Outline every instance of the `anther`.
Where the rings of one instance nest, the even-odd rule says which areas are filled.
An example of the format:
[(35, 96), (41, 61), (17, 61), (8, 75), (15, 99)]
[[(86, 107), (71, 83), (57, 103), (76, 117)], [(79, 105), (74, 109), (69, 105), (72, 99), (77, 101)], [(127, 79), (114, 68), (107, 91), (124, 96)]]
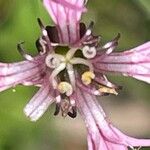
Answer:
[(41, 29), (43, 35), (47, 44), (49, 50), (52, 50), (53, 49), (51, 45), (51, 42), (48, 36), (47, 29), (46, 31), (45, 27), (40, 19), (41, 18), (36, 19), (38, 20), (38, 23)]
[(83, 83), (86, 85), (89, 85), (91, 83), (92, 79), (96, 78), (95, 77), (95, 74), (93, 72), (89, 71), (83, 73), (81, 78)]
[(70, 107), (69, 101), (66, 99), (65, 99), (61, 102), (61, 106), (62, 116), (65, 117), (66, 117), (69, 111)]
[(77, 111), (76, 106), (73, 106), (72, 108), (72, 112), (69, 111), (68, 114), (68, 116), (72, 117), (70, 118), (75, 118), (77, 115)]
[(37, 18), (38, 23), (41, 29), (41, 30), (45, 29), (45, 28), (40, 18)]
[(45, 37), (48, 36), (47, 31), (46, 32), (45, 27), (42, 22), (40, 18), (36, 19), (38, 20), (38, 23), (41, 29), (43, 34)]
[(24, 42), (20, 42), (22, 43), (17, 44), (17, 48), (19, 52), (25, 59), (30, 61), (33, 60), (33, 57), (25, 52), (25, 51), (22, 46), (23, 43), (24, 45)]
[(60, 103), (56, 103), (55, 111), (54, 114), (55, 116), (59, 114), (61, 106), (61, 104)]
[(102, 93), (106, 93), (111, 94), (118, 95), (117, 91), (113, 88), (106, 87), (104, 86), (100, 86), (99, 91)]
[(38, 23), (41, 29), (44, 36), (47, 37), (48, 35), (46, 30), (40, 18), (36, 19), (38, 20)]
[(72, 85), (70, 83), (63, 81), (65, 82), (60, 82), (58, 86), (58, 89), (60, 93), (64, 94), (64, 93), (68, 96), (72, 95), (73, 91)]

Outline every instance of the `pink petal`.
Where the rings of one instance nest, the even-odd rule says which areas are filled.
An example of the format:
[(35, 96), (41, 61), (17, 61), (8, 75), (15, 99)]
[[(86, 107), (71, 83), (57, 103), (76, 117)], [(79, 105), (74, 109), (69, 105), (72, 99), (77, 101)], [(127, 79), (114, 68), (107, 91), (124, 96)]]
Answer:
[(125, 76), (130, 76), (143, 81), (150, 83), (150, 42), (148, 42), (138, 47), (132, 49), (128, 51), (117, 53), (113, 53), (109, 55), (101, 55), (96, 58), (92, 60), (96, 70), (99, 70), (99, 72), (107, 72), (120, 73), (124, 75)]
[(13, 86), (16, 86), (17, 84), (32, 85), (38, 84), (38, 83), (41, 79), (43, 71), (42, 70), (44, 69), (43, 62), (43, 58), (35, 58), (35, 60), (33, 61), (25, 61), (17, 63), (8, 64), (6, 63), (0, 63), (0, 91), (6, 90), (7, 89)]
[(43, 0), (44, 5), (49, 13), (55, 24), (57, 25), (59, 33), (59, 37), (62, 43), (68, 44), (69, 43), (75, 43), (78, 39), (79, 41), (79, 23), (81, 16), (82, 12), (85, 11), (84, 4), (84, 0)]
[(31, 121), (37, 121), (44, 113), (47, 109), (48, 109), (49, 105), (53, 103), (54, 99), (50, 94), (54, 92), (50, 89), (50, 85), (47, 83), (43, 85), (42, 86), (38, 92), (37, 92), (26, 106), (24, 109), (24, 111), (25, 115), (31, 119)]
[(78, 87), (79, 87), (86, 92), (92, 95), (97, 95), (98, 96), (103, 95), (103, 94), (99, 92), (96, 88), (91, 86), (87, 86), (82, 83), (82, 81), (78, 80), (77, 79), (76, 83)]
[(116, 128), (110, 123), (108, 122), (105, 114), (103, 110), (100, 106), (96, 99), (96, 97), (84, 92), (79, 89), (77, 91), (77, 102), (79, 110), (82, 116), (85, 121), (87, 127), (88, 133), (88, 142), (89, 150), (114, 150), (127, 150), (127, 147), (129, 147), (133, 149), (134, 146), (138, 147), (143, 146), (150, 146), (150, 140), (142, 139), (136, 139), (128, 136), (123, 133)]

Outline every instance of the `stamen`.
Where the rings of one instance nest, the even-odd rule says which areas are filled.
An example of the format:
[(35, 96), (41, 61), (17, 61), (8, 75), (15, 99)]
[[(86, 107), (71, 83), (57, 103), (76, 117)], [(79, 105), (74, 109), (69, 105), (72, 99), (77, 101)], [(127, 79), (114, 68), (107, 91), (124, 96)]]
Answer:
[(108, 93), (116, 95), (118, 95), (117, 91), (113, 88), (106, 87), (104, 86), (100, 86), (99, 91), (103, 93)]
[(45, 28), (40, 18), (37, 18), (38, 23), (41, 29), (42, 30), (46, 29)]
[(45, 28), (45, 27), (39, 17), (38, 19), (37, 19), (42, 32), (43, 36), (44, 36), (49, 50), (52, 50), (53, 49), (51, 45), (51, 42), (48, 36), (48, 34)]
[[(92, 38), (93, 40), (93, 36), (90, 34), (92, 34), (92, 30), (94, 25), (94, 23), (95, 22), (91, 21), (88, 28), (83, 30), (84, 32), (84, 35), (83, 33), (82, 38), (73, 46), (80, 46), (78, 45), (83, 46), (85, 42), (86, 41), (90, 39), (88, 38)], [(81, 30), (83, 29), (81, 28), (80, 28)], [(88, 42), (90, 42), (89, 40)], [(85, 30), (86, 31), (84, 31), (84, 30)], [(92, 43), (93, 43), (93, 42), (92, 41)]]
[(82, 50), (84, 56), (89, 59), (94, 58), (96, 55), (96, 48), (94, 47), (84, 46)]
[(59, 114), (61, 106), (61, 104), (60, 103), (56, 103), (56, 106), (54, 114), (55, 116)]
[(33, 57), (25, 52), (25, 51), (22, 46), (22, 44), (25, 42), (20, 42), (22, 43), (17, 44), (17, 48), (19, 52), (25, 59), (30, 61), (33, 60)]
[(64, 94), (64, 93), (68, 96), (72, 95), (73, 91), (72, 85), (70, 83), (66, 82), (62, 82), (58, 85), (58, 89), (60, 93)]
[(46, 30), (45, 31), (45, 27), (42, 22), (40, 18), (36, 19), (38, 20), (38, 23), (41, 29), (43, 34), (45, 37), (49, 35), (48, 34)]
[(95, 77), (95, 74), (93, 72), (89, 71), (86, 71), (88, 72), (84, 72), (82, 75), (82, 79), (81, 77), (83, 83), (86, 85), (89, 85), (91, 83), (92, 79), (96, 78)]
[(64, 99), (61, 104), (61, 109), (63, 118), (64, 117), (66, 117), (69, 111), (70, 107), (69, 101), (66, 99)]
[(61, 107), (61, 96), (60, 95), (56, 96), (55, 100), (56, 98), (56, 106), (54, 114), (55, 116), (59, 114)]
[(70, 118), (75, 118), (77, 115), (77, 111), (76, 106), (73, 106), (72, 108), (72, 112), (68, 112), (68, 116), (72, 117)]

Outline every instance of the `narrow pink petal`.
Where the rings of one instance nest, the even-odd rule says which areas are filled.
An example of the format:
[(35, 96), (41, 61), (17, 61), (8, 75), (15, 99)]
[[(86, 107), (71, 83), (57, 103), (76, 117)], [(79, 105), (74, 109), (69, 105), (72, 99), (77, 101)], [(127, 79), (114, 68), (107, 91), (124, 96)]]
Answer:
[(0, 77), (0, 91), (4, 90), (11, 87), (14, 87), (18, 84), (24, 84), (27, 82), (25, 81), (30, 82), (30, 85), (34, 85), (34, 82), (32, 82), (32, 78), (33, 80), (34, 78), (37, 74), (41, 74), (41, 72), (42, 70), (38, 68), (40, 67), (35, 67), (32, 69), (28, 70), (24, 72), (18, 73), (15, 74), (10, 76), (6, 76)]
[(0, 61), (0, 76), (6, 76), (21, 72), (32, 68), (41, 64), (43, 64), (44, 60), (45, 62), (45, 57), (41, 56), (39, 57), (35, 57), (33, 61), (23, 61), (15, 63), (1, 63)]
[(22, 81), (21, 84), (22, 85), (26, 86), (30, 86), (34, 85), (35, 86), (41, 86), (42, 85), (45, 74), (45, 71), (44, 73), (43, 72), (36, 74), (36, 75), (31, 77), (27, 79)]
[(43, 63), (43, 61), (34, 59), (36, 60), (34, 61), (25, 61), (17, 63), (8, 64), (4, 63), (0, 63), (0, 91), (7, 90), (5, 89), (9, 88), (13, 86), (16, 86), (18, 84), (34, 85), (39, 83), (41, 79), (43, 73), (44, 67), (42, 63)]
[(87, 127), (88, 133), (88, 142), (89, 150), (102, 150), (100, 149), (107, 150), (127, 150), (127, 147), (129, 147), (133, 149), (134, 146), (138, 147), (143, 146), (150, 146), (150, 140), (146, 139), (136, 139), (128, 136), (123, 133), (116, 128), (110, 123), (108, 122), (105, 114), (103, 110), (98, 103), (95, 97), (96, 96), (92, 96), (89, 94), (84, 92), (79, 89), (77, 89), (77, 102), (79, 110), (82, 116), (85, 121)]
[(38, 92), (37, 92), (26, 106), (24, 109), (24, 111), (25, 115), (31, 119), (31, 121), (37, 121), (44, 113), (47, 109), (48, 109), (49, 105), (53, 103), (54, 99), (51, 95), (51, 92), (54, 92), (50, 89), (50, 85), (47, 83), (43, 85), (42, 86)]
[(96, 70), (95, 73), (96, 77), (93, 79), (98, 83), (104, 85), (111, 88), (119, 88), (119, 86), (115, 85), (109, 81), (108, 80), (106, 76), (104, 75), (99, 74), (101, 73), (96, 73)]
[(87, 86), (82, 83), (82, 81), (78, 80), (77, 79), (76, 83), (78, 87), (79, 87), (86, 92), (92, 95), (96, 95), (99, 96), (104, 94), (102, 93), (100, 93), (95, 87)]
[(138, 47), (132, 49), (128, 51), (117, 53), (113, 53), (109, 55), (102, 55), (96, 56), (98, 57), (92, 60), (92, 61), (96, 69), (97, 70), (98, 70), (101, 72), (105, 72), (120, 73), (124, 75), (125, 76), (130, 76), (135, 78), (139, 80), (146, 81), (144, 82), (150, 83), (150, 42), (148, 42)]
[(79, 23), (81, 16), (82, 12), (85, 11), (84, 4), (84, 0), (43, 0), (44, 5), (49, 13), (55, 24), (57, 25), (59, 33), (59, 37), (62, 43), (68, 44), (71, 43), (75, 43), (79, 38)]

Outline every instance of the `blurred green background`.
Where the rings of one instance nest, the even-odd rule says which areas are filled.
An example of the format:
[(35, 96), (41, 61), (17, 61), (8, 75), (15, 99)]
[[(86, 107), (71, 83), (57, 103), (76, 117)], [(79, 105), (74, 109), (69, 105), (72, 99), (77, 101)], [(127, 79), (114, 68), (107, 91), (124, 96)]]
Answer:
[[(38, 88), (18, 86), (14, 88), (16, 92), (12, 89), (0, 93), (0, 150), (87, 150), (86, 141), (86, 132), (83, 121), (81, 120), (79, 115), (76, 119), (57, 117), (53, 116), (54, 109), (53, 106), (47, 112), (40, 120), (35, 123), (30, 122), (24, 115), (22, 110), (26, 103), (27, 103), (37, 90)], [(150, 0), (99, 0), (95, 1), (89, 0), (88, 6), (88, 13), (83, 15), (83, 20), (88, 24), (92, 19), (95, 23), (95, 33), (99, 33), (103, 37), (102, 42), (103, 43), (113, 38), (118, 32), (122, 35), (120, 40), (120, 44), (117, 50), (124, 50), (129, 49), (150, 40)], [(47, 13), (44, 9), (40, 0), (0, 0), (0, 62), (12, 62), (22, 60), (22, 58), (17, 51), (16, 44), (21, 41), (25, 41), (25, 46), (31, 54), (35, 55), (37, 52), (35, 46), (35, 41), (40, 34), (40, 31), (36, 20), (38, 16), (47, 24), (52, 24), (52, 23)], [(140, 138), (145, 137), (150, 138), (150, 121), (149, 117), (150, 109), (150, 86), (147, 84), (136, 80), (123, 77), (114, 77), (110, 76), (111, 79), (124, 87), (118, 96), (111, 96), (103, 98), (100, 101), (104, 107), (111, 121), (124, 132)]]

